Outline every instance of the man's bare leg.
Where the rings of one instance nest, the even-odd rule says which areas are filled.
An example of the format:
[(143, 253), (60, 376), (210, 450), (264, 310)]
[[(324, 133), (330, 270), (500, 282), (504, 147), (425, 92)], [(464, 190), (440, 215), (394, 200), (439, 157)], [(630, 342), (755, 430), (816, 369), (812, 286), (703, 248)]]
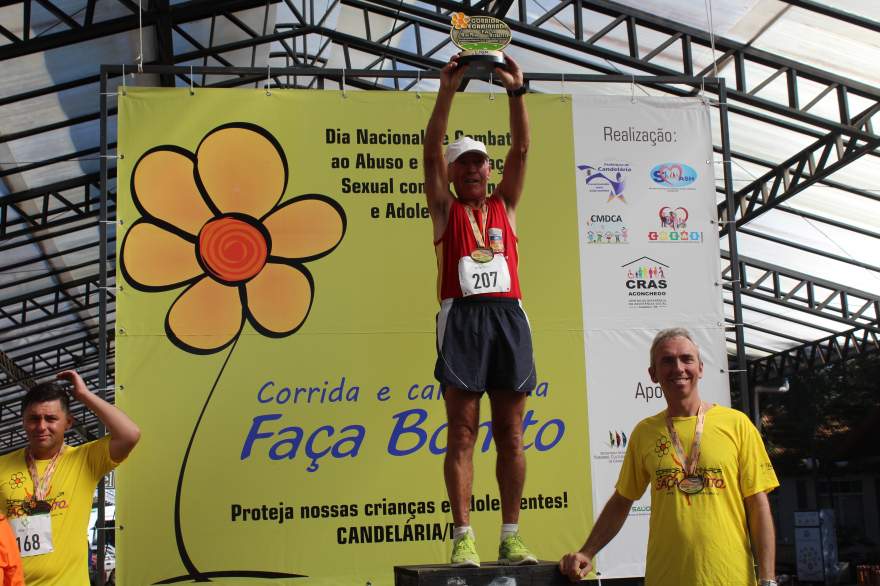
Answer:
[(460, 527), (469, 525), (469, 509), (473, 480), (473, 453), (479, 427), (479, 407), (481, 394), (450, 387), (444, 391), (448, 424), (447, 433), (447, 450), (444, 462), (444, 475), (452, 512), (454, 525)]
[(496, 472), (501, 498), (502, 514), (501, 541), (499, 545), (499, 563), (516, 565), (537, 563), (537, 557), (529, 551), (519, 536), (518, 522), (525, 477), (525, 460), (522, 442), (522, 421), (527, 395), (519, 392), (505, 391), (489, 391), (492, 410), (492, 431), (497, 453)]
[(526, 466), (522, 442), (522, 424), (527, 395), (523, 393), (510, 391), (489, 391), (492, 410), (492, 432), (497, 451), (496, 474), (501, 498), (502, 522), (506, 524), (518, 524), (519, 513), (525, 478), (525, 470)]

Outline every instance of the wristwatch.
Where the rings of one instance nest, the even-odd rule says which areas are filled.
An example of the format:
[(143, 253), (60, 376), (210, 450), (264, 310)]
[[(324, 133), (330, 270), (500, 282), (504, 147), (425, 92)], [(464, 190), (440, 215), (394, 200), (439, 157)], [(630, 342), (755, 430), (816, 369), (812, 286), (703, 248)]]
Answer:
[(525, 85), (521, 85), (519, 88), (512, 90), (508, 89), (506, 94), (510, 97), (518, 97), (524, 95), (529, 91)]
[(770, 579), (768, 580), (760, 580), (760, 586), (778, 586), (776, 580)]

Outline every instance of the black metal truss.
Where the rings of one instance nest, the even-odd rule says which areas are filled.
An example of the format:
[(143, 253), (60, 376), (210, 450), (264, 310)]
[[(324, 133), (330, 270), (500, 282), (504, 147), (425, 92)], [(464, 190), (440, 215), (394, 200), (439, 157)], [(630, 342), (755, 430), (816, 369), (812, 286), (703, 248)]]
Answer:
[[(773, 208), (810, 186), (826, 178), (846, 165), (875, 150), (880, 146), (880, 136), (868, 139), (854, 138), (845, 142), (843, 132), (833, 131), (806, 148), (770, 170), (762, 176), (736, 192), (735, 199), (737, 206), (737, 226), (744, 224)], [(722, 224), (721, 235), (726, 234), (731, 220), (728, 216), (726, 204), (718, 204), (718, 216)]]
[(861, 17), (845, 11), (834, 8), (828, 4), (824, 4), (810, 0), (781, 0), (785, 3), (831, 17), (835, 19), (867, 29), (874, 32), (880, 32), (880, 22)]
[[(851, 186), (825, 177), (818, 179), (817, 183), (821, 185), (833, 188), (844, 192), (875, 201), (880, 201), (880, 195), (872, 191)], [(732, 158), (741, 161), (772, 169), (776, 167), (776, 163), (757, 157), (751, 154), (740, 151), (733, 150), (731, 153)], [(775, 209), (786, 210), (787, 208), (777, 202), (774, 206)], [(721, 149), (715, 146), (714, 150), (716, 154), (721, 154)], [(858, 229), (855, 227), (847, 225), (845, 229)], [(718, 192), (723, 194), (723, 188), (718, 187)], [(821, 221), (828, 221), (824, 217)]]
[(0, 370), (8, 377), (16, 380), (19, 385), (24, 388), (31, 388), (37, 383), (30, 377), (28, 373), (23, 370), (6, 354), (0, 349)]
[[(21, 370), (29, 375), (31, 379), (37, 380), (66, 369), (78, 368), (82, 365), (97, 363), (98, 359), (98, 342), (99, 332), (97, 326), (85, 328), (81, 331), (60, 334), (47, 342), (36, 343), (22, 350), (17, 350), (9, 353), (9, 357), (18, 365)], [(4, 391), (10, 388), (20, 387), (21, 380), (8, 375), (4, 372), (0, 380), (0, 391)]]
[[(738, 226), (747, 222), (868, 153), (877, 154), (880, 138), (873, 130), (872, 117), (880, 108), (880, 93), (874, 88), (728, 40), (716, 38), (716, 45), (723, 54), (719, 61), (733, 59), (736, 85), (727, 92), (728, 100), (745, 104), (739, 108), (732, 104), (729, 110), (818, 138), (814, 144), (774, 166), (762, 177), (736, 193)], [(712, 70), (694, 71), (693, 45), (710, 46), (711, 40), (706, 33), (640, 11), (602, 0), (557, 2), (550, 11), (527, 24), (522, 10), (518, 20), (508, 18), (508, 24), (527, 39), (535, 38), (557, 44), (558, 48), (537, 45), (515, 38), (514, 44), (568, 62), (600, 71), (609, 69), (584, 61), (577, 53), (590, 55), (657, 75), (680, 75), (707, 74)], [(440, 47), (425, 50), (424, 31), (443, 32), (448, 26), (448, 15), (386, 0), (343, 0), (343, 4), (363, 10), (365, 17), (373, 11), (401, 21), (391, 35), (410, 27), (416, 38), (416, 53), (382, 45), (383, 39), (360, 38), (335, 31), (322, 31), (324, 35), (341, 45), (345, 54), (351, 48), (390, 58), (394, 67), (399, 63), (421, 68), (435, 68), (440, 64), (429, 57)], [(540, 25), (567, 8), (575, 11), (575, 28), (571, 38), (542, 29)], [(781, 104), (759, 96), (762, 89), (782, 73), (786, 75), (787, 104)], [(613, 18), (612, 24), (586, 38), (581, 10), (594, 11)], [(658, 54), (677, 44), (681, 50), (682, 66), (677, 71), (650, 62)], [(627, 26), (628, 49), (616, 51), (597, 44), (618, 26)], [(813, 106), (832, 92), (837, 102), (838, 120), (810, 113)], [(648, 51), (638, 45), (637, 31), (642, 28), (668, 35), (666, 41)], [(798, 78), (818, 83), (825, 88), (807, 104), (801, 105)], [(775, 71), (769, 77), (750, 84), (745, 71), (750, 64), (757, 64)], [(855, 115), (850, 115), (852, 95), (870, 100), (870, 106)], [(659, 88), (679, 96), (686, 92), (671, 85)], [(450, 10), (461, 9), (457, 3), (442, 2), (437, 5)], [(721, 222), (728, 221), (726, 210), (718, 209)], [(813, 126), (828, 130), (825, 135), (815, 132)], [(779, 116), (795, 120), (795, 125)]]
[(864, 327), (835, 334), (751, 361), (748, 366), (749, 378), (752, 384), (769, 381), (775, 381), (798, 372), (813, 371), (836, 362), (843, 362), (859, 354), (880, 352), (880, 334), (877, 329)]
[[(744, 302), (741, 305), (743, 310), (759, 313), (766, 316), (786, 321), (803, 327), (808, 328), (829, 334), (835, 334), (838, 330), (816, 323), (798, 319), (790, 315), (775, 312), (763, 307), (748, 304)], [(725, 298), (723, 302), (727, 305), (733, 305), (732, 299)], [(775, 353), (775, 350), (771, 350), (766, 353)], [(749, 324), (743, 324), (746, 328)]]
[(0, 7), (16, 5), (22, 5), (22, 21), (23, 39), (4, 28), (0, 32), (11, 43), (0, 46), (0, 61), (83, 42), (138, 29), (140, 21), (146, 27), (185, 23), (206, 19), (220, 13), (230, 13), (277, 4), (281, 0), (213, 0), (209, 2), (195, 0), (170, 6), (167, 0), (160, 0), (158, 10), (145, 8), (139, 20), (138, 3), (131, 0), (114, 0), (130, 11), (132, 15), (94, 23), (95, 0), (90, 0), (86, 9), (85, 26), (82, 26), (49, 0), (40, 0), (39, 3), (66, 24), (69, 29), (53, 33), (30, 37), (32, 0), (1, 0)]
[[(519, 11), (505, 20), (514, 31), (523, 35), (514, 37), (513, 44), (518, 45), (518, 38), (535, 38), (557, 44), (562, 49), (590, 55), (642, 71), (650, 75), (709, 75), (713, 70), (712, 65), (698, 71), (694, 67), (693, 45), (711, 48), (712, 40), (707, 32), (606, 0), (564, 0), (555, 3), (542, 15), (528, 22), (523, 1), (519, 3)], [(876, 88), (718, 36), (714, 39), (716, 50), (721, 53), (717, 63), (733, 62), (735, 71), (735, 86), (728, 89), (728, 98), (810, 125), (863, 138), (874, 138), (870, 119), (880, 108), (880, 91)], [(437, 2), (446, 12), (433, 11), (392, 0), (343, 0), (342, 4), (397, 18), (411, 26), (418, 37), (422, 28), (446, 33), (449, 27), (448, 12), (462, 9), (462, 5), (454, 2)], [(569, 37), (540, 28), (542, 24), (566, 10), (573, 10), (575, 26)], [(757, 95), (779, 75), (785, 75), (787, 82), (787, 103), (781, 104)], [(809, 111), (818, 101), (833, 93), (837, 101), (838, 118), (827, 118)], [(612, 23), (589, 36), (584, 27), (585, 18), (582, 11), (596, 12), (612, 19)], [(681, 52), (681, 68), (675, 69), (653, 63), (652, 59), (672, 46)], [(598, 44), (618, 27), (626, 27), (627, 43), (626, 49), (618, 50)], [(803, 106), (798, 79), (808, 80), (822, 86), (824, 90)], [(656, 47), (641, 47), (638, 43), (639, 30), (648, 30), (668, 37)], [(767, 79), (747, 80), (746, 67), (753, 64), (772, 70)], [(871, 102), (870, 106), (857, 113), (852, 112), (850, 96), (858, 96)]]
[[(852, 328), (864, 328), (869, 331), (880, 334), (880, 296), (848, 287), (751, 258), (739, 256), (741, 294), (809, 314), (838, 322)], [(731, 264), (722, 269), (725, 290), (730, 290)], [(722, 250), (722, 257), (729, 261), (729, 255)]]
[[(30, 335), (45, 333), (46, 330), (35, 330), (37, 326), (48, 325), (48, 330), (57, 329), (81, 321), (85, 312), (96, 316), (98, 304), (98, 293), (101, 287), (97, 273), (86, 277), (62, 283), (39, 291), (0, 301), (0, 318), (9, 324), (0, 328), (0, 344), (11, 341), (15, 335), (26, 333)], [(116, 300), (113, 291), (108, 291), (111, 300)]]

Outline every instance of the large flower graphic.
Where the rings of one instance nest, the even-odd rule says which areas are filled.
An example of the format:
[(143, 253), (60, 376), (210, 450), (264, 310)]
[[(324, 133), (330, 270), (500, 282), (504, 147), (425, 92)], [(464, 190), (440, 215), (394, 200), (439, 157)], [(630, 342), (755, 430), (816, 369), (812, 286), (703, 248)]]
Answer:
[(138, 291), (157, 292), (184, 288), (170, 306), (165, 317), (165, 332), (170, 341), (185, 352), (205, 355), (230, 347), (200, 411), (181, 462), (174, 502), (175, 539), (186, 574), (156, 582), (160, 584), (189, 580), (203, 582), (215, 577), (295, 578), (303, 575), (259, 570), (206, 571), (198, 567), (188, 552), (183, 533), (181, 500), (187, 466), (196, 435), (224, 370), (231, 357), (246, 322), (263, 335), (279, 338), (293, 334), (303, 325), (311, 309), (315, 289), (313, 277), (304, 264), (330, 254), (340, 243), (346, 231), (346, 216), (341, 206), (326, 195), (304, 194), (281, 202), (288, 184), (288, 164), (282, 147), (269, 132), (253, 124), (231, 123), (212, 129), (192, 152), (171, 144), (150, 149), (139, 158), (131, 174), (131, 198), (141, 216), (127, 231), (121, 246), (120, 267), (126, 281)]
[(273, 136), (258, 126), (235, 122), (215, 128), (204, 137), (194, 153), (173, 145), (151, 148), (136, 162), (131, 179), (131, 197), (141, 216), (127, 232), (122, 244), (120, 267), (127, 282), (140, 291), (164, 291), (186, 287), (169, 308), (165, 321), (166, 336), (179, 348), (195, 354), (209, 354), (223, 349), (238, 337), (246, 320), (259, 333), (272, 337), (289, 336), (302, 326), (313, 304), (314, 280), (304, 264), (329, 254), (339, 245), (346, 230), (346, 218), (341, 206), (328, 197), (316, 194), (302, 195), (281, 203), (288, 181), (288, 166), (283, 150)]

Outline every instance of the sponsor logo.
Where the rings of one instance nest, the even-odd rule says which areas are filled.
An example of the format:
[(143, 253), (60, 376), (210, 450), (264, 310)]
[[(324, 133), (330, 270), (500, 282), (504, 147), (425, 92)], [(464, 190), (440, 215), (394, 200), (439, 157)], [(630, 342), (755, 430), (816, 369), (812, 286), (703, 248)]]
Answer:
[(626, 433), (622, 431), (618, 430), (609, 430), (609, 446), (613, 449), (625, 449), (627, 444), (628, 440)]
[(621, 266), (625, 276), (624, 283), (629, 307), (636, 309), (653, 309), (666, 308), (668, 304), (668, 290), (670, 274), (670, 266), (649, 257), (642, 257)]
[(685, 163), (672, 162), (657, 164), (650, 171), (650, 177), (655, 186), (666, 189), (678, 189), (687, 187), (693, 184), (697, 179), (698, 175), (695, 169)]
[(623, 462), (627, 445), (629, 440), (627, 433), (621, 430), (609, 430), (607, 436), (603, 441), (599, 442), (599, 449), (593, 453), (593, 460), (600, 461), (609, 464), (619, 465)]
[(621, 215), (617, 214), (592, 214), (587, 222), (587, 233), (586, 231), (587, 244), (628, 244), (628, 240), (629, 232)]
[(701, 243), (703, 239), (703, 233), (699, 231), (688, 230), (687, 226), (689, 215), (687, 208), (681, 206), (673, 208), (669, 206), (663, 206), (658, 210), (659, 224), (659, 230), (648, 232), (648, 239), (653, 242), (674, 243)]
[(630, 510), (629, 516), (649, 516), (651, 512), (651, 505), (634, 504)]
[(625, 198), (626, 180), (632, 169), (629, 163), (606, 162), (598, 165), (589, 165), (585, 164), (577, 166), (578, 171), (584, 175), (584, 179), (588, 192), (600, 194), (607, 196), (606, 203), (617, 202), (627, 203)]

